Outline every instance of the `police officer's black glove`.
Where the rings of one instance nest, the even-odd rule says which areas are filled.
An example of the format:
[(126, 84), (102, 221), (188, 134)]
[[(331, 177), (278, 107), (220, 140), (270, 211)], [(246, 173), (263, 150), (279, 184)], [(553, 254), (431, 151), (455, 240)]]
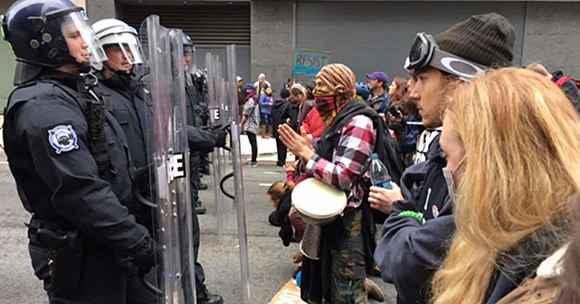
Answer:
[(154, 241), (148, 235), (147, 238), (148, 240), (141, 242), (140, 246), (138, 246), (134, 252), (135, 253), (134, 258), (134, 262), (137, 268), (139, 276), (142, 276), (146, 274), (155, 266), (156, 256), (156, 247)]
[(118, 256), (117, 257), (117, 263), (126, 270), (130, 272), (136, 271), (140, 276), (147, 274), (155, 264), (156, 256), (155, 246), (154, 242), (151, 237), (147, 235), (141, 242), (132, 248), (127, 252)]
[(227, 132), (222, 129), (217, 129), (212, 132), (215, 137), (215, 147), (217, 147), (222, 148), (226, 146), (226, 142)]

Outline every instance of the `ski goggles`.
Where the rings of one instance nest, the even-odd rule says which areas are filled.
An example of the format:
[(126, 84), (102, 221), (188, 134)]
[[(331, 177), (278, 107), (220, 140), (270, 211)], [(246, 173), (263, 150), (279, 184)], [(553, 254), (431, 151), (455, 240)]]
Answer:
[(412, 74), (426, 67), (430, 66), (456, 76), (460, 79), (466, 81), (472, 80), (484, 74), (487, 68), (455, 55), (444, 51), (439, 48), (435, 40), (431, 35), (424, 33), (418, 33), (416, 38), (411, 48), (409, 55), (405, 61), (404, 68)]

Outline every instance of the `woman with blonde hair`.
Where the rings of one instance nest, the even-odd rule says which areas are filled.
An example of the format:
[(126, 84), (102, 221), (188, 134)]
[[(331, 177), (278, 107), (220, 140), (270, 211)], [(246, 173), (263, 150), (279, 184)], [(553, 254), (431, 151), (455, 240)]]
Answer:
[(567, 98), (554, 84), (540, 74), (522, 69), (508, 68), (489, 72), (475, 81), (462, 85), (452, 94), (445, 117), (441, 145), (449, 163), (444, 170), (452, 196), (456, 200), (455, 211), (456, 232), (444, 264), (434, 277), (432, 291), (434, 304), (468, 303), (472, 304), (495, 303), (533, 274), (540, 263), (565, 243), (570, 215), (568, 203), (570, 197), (580, 190), (580, 120)]

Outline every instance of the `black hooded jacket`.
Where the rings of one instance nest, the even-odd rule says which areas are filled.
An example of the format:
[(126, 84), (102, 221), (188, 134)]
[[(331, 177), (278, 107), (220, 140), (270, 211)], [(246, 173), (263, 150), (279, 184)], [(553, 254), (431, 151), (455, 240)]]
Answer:
[[(446, 161), (441, 155), (438, 137), (432, 144), (428, 153), (428, 159), (425, 163), (416, 165), (407, 169), (403, 175), (402, 185), (417, 183), (421, 184), (416, 199), (412, 198), (406, 201), (401, 201), (394, 204), (394, 209), (383, 225), (381, 237), (374, 254), (375, 261), (380, 268), (382, 279), (386, 282), (394, 284), (397, 290), (397, 303), (429, 303), (429, 289), (432, 276), (442, 263), (455, 230), (453, 215), (453, 202), (449, 197), (445, 179), (442, 173), (442, 168), (446, 166)], [(400, 213), (404, 211), (412, 211), (424, 213), (425, 223), (421, 223)]]

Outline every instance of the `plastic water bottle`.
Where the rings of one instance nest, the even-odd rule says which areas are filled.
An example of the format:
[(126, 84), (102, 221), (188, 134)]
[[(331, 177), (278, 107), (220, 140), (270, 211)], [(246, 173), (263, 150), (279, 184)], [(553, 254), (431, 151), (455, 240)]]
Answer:
[(392, 189), (391, 178), (386, 167), (379, 158), (378, 153), (374, 153), (371, 155), (370, 174), (371, 182), (373, 186), (380, 187), (387, 189)]
[(301, 288), (302, 280), (302, 271), (298, 271), (300, 272), (297, 272), (295, 280), (296, 280), (296, 284), (298, 288)]

